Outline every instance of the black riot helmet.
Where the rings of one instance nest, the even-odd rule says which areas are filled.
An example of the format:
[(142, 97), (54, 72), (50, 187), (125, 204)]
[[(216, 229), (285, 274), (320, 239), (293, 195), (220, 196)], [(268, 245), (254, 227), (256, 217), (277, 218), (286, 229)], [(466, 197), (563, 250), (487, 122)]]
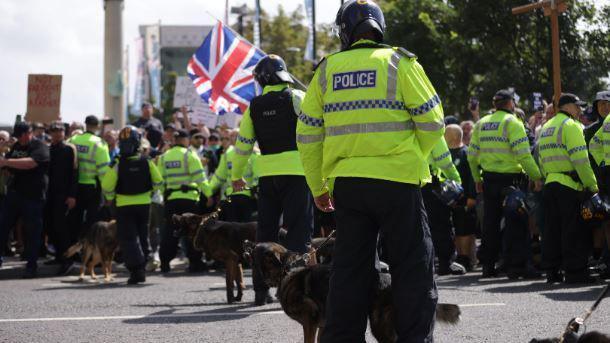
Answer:
[(266, 56), (259, 61), (254, 70), (253, 74), (256, 81), (263, 87), (270, 85), (285, 83), (294, 83), (294, 82), (288, 71), (285, 61), (278, 55), (271, 54)]
[(120, 154), (121, 158), (125, 158), (136, 155), (138, 153), (141, 143), (141, 135), (137, 128), (133, 126), (129, 125), (120, 131), (119, 136), (119, 144)]
[(337, 14), (335, 25), (336, 29), (341, 41), (342, 50), (348, 49), (355, 41), (354, 37), (359, 34), (370, 32), (375, 34), (377, 43), (382, 43), (386, 27), (383, 12), (377, 4), (369, 0), (349, 0), (342, 5)]

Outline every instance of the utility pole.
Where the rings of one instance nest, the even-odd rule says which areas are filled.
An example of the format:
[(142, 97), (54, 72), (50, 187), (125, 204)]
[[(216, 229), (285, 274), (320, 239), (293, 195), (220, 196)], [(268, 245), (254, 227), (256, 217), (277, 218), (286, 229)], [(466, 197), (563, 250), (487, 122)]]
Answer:
[(531, 12), (538, 9), (543, 8), (545, 16), (550, 16), (551, 22), (552, 44), (553, 76), (554, 97), (553, 102), (555, 111), (558, 111), (558, 102), (561, 95), (561, 78), (560, 55), (559, 27), (558, 18), (559, 14), (565, 12), (567, 9), (567, 4), (562, 0), (542, 0), (536, 3), (516, 7), (512, 9), (512, 13), (515, 15)]
[(123, 81), (122, 71), (123, 67), (122, 13), (124, 6), (124, 0), (104, 0), (105, 19), (104, 34), (104, 109), (103, 115), (108, 116), (114, 120), (114, 127), (120, 128), (125, 125), (126, 114), (124, 112), (124, 93), (122, 89), (125, 85), (122, 85)]

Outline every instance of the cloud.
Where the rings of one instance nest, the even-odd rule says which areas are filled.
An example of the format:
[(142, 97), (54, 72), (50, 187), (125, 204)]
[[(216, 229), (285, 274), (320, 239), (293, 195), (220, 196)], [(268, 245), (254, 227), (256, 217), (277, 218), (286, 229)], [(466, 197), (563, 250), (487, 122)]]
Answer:
[[(102, 0), (0, 0), (0, 39), (3, 88), (0, 94), (0, 123), (12, 123), (16, 114), (26, 112), (27, 75), (31, 73), (63, 74), (61, 117), (66, 121), (81, 120), (88, 114), (103, 115), (103, 37), (104, 13)], [(125, 0), (123, 23), (124, 28), (123, 43), (131, 46), (130, 63), (130, 76), (134, 77), (136, 60), (133, 42), (139, 35), (139, 25), (159, 23), (171, 25), (204, 25), (212, 23), (214, 19), (208, 13), (217, 18), (224, 18), (224, 0)], [(319, 23), (332, 21), (340, 1), (317, 1)], [(295, 9), (303, 1), (262, 0), (264, 8), (274, 14), (280, 2), (288, 11)], [(246, 3), (253, 8), (254, 0), (230, 0), (232, 6)]]

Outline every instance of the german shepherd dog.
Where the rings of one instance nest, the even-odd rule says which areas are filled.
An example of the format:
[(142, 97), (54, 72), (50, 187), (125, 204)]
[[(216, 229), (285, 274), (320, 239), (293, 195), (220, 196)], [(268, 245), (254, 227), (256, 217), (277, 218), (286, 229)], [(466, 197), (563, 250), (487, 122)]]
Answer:
[[(311, 248), (315, 249), (315, 259), (317, 263), (330, 264), (332, 261), (332, 254), (334, 250), (335, 238), (333, 237), (317, 237), (311, 239)], [(286, 245), (282, 243), (284, 243), (287, 234), (287, 230), (281, 227), (278, 234), (278, 240), (281, 245)], [(254, 249), (254, 244), (250, 242), (248, 245), (250, 246), (250, 250)]]
[[(243, 292), (245, 288), (242, 265), (244, 253), (244, 242), (247, 240), (255, 240), (257, 222), (242, 223), (228, 222), (218, 220), (218, 212), (205, 216), (188, 213), (181, 215), (174, 215), (172, 219), (176, 227), (180, 228), (180, 234), (184, 235), (193, 240), (193, 246), (197, 249), (205, 252), (206, 256), (210, 257), (225, 264), (225, 271), (227, 302), (230, 304), (234, 302), (238, 302), (242, 300)], [(234, 286), (237, 286), (237, 296), (234, 295)]]
[(69, 258), (79, 252), (82, 252), (82, 264), (80, 270), (80, 276), (79, 280), (84, 280), (85, 272), (86, 266), (90, 275), (93, 280), (97, 279), (94, 269), (96, 265), (101, 264), (105, 276), (104, 278), (107, 282), (112, 280), (111, 271), (112, 273), (112, 263), (115, 252), (118, 246), (116, 220), (108, 222), (100, 221), (93, 224), (90, 230), (75, 244), (68, 249), (64, 256)]
[[(289, 251), (279, 244), (275, 243), (257, 243), (252, 253), (254, 260), (253, 268), (259, 268), (267, 285), (271, 287), (277, 287), (277, 296), (284, 311), (289, 317), (303, 325), (304, 343), (314, 343), (317, 332), (319, 341), (325, 321), (326, 300), (329, 288), (330, 268), (329, 264), (321, 264), (300, 268), (290, 271), (290, 266), (298, 261), (299, 257), (296, 253)], [(379, 273), (379, 278), (368, 315), (373, 336), (381, 343), (391, 343), (396, 341), (397, 337), (394, 326), (393, 316), (390, 273)], [(449, 304), (438, 304), (436, 310), (436, 321), (454, 324), (459, 321), (460, 309), (457, 305)]]

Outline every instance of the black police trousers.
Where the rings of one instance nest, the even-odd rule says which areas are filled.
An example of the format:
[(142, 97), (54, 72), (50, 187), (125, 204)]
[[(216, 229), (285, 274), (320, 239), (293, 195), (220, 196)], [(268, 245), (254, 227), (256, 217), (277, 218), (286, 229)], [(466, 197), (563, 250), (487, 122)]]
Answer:
[(326, 312), (326, 323), (322, 336), (321, 343), (364, 343), (367, 324), (367, 315), (377, 274), (375, 263), (377, 237), (382, 232), (386, 239), (392, 283), (392, 291), (394, 314), (394, 323), (398, 337), (397, 342), (432, 342), (437, 292), (433, 276), (434, 251), (425, 210), (419, 186), (382, 180), (359, 178), (337, 178), (334, 187), (335, 215), (337, 227)]
[(150, 213), (150, 205), (131, 205), (129, 206), (121, 206), (116, 208), (117, 233), (120, 249), (125, 266), (129, 271), (142, 270), (144, 269), (147, 257), (150, 251), (148, 240), (149, 217)]
[(70, 211), (71, 233), (71, 241), (74, 243), (87, 232), (96, 221), (100, 220), (100, 213), (102, 206), (101, 190), (97, 185), (83, 184), (78, 184), (75, 208)]
[(586, 272), (588, 257), (591, 250), (591, 232), (590, 227), (582, 222), (580, 216), (580, 192), (556, 182), (544, 185), (543, 196), (545, 215), (545, 223), (542, 233), (542, 267), (547, 270), (556, 270), (563, 269), (568, 274)]
[[(524, 268), (531, 257), (531, 249), (530, 244), (531, 240), (527, 215), (509, 215), (505, 217), (503, 205), (504, 199), (503, 190), (509, 186), (522, 187), (523, 176), (519, 174), (506, 174), (485, 172), (483, 176), (483, 191), (484, 211), (482, 237), (479, 257), (483, 265), (494, 265), (502, 253), (506, 267)], [(503, 233), (501, 229), (502, 217), (505, 221)]]
[(435, 255), (439, 261), (439, 265), (448, 267), (451, 263), (456, 251), (454, 241), (454, 232), (451, 219), (451, 211), (450, 207), (443, 203), (432, 192), (433, 184), (428, 184), (422, 188), (421, 191), (429, 221), (429, 225), (433, 243)]
[[(176, 257), (177, 250), (180, 238), (175, 236), (174, 232), (178, 229), (174, 224), (172, 218), (174, 214), (180, 215), (186, 213), (199, 213), (199, 207), (197, 201), (185, 199), (174, 199), (165, 202), (165, 217), (166, 225), (162, 226), (159, 254), (160, 260), (162, 264), (167, 263), (169, 264), (172, 259)], [(183, 239), (182, 243), (189, 261), (189, 266), (194, 266), (201, 263), (202, 253), (194, 249), (191, 239)]]
[(44, 217), (46, 229), (50, 240), (56, 248), (56, 259), (61, 261), (65, 260), (64, 254), (69, 247), (71, 242), (70, 227), (68, 224), (68, 209), (66, 202), (67, 197), (65, 195), (57, 194), (49, 194), (49, 197), (46, 202), (45, 207), (45, 215)]
[(237, 194), (229, 196), (230, 201), (224, 201), (222, 205), (222, 210), (220, 216), (220, 220), (224, 221), (237, 222), (243, 223), (244, 222), (250, 222), (252, 219), (253, 206), (253, 202), (252, 198), (246, 195), (240, 194)]
[[(313, 199), (304, 176), (287, 175), (267, 176), (259, 178), (258, 223), (256, 238), (256, 242), (277, 242), (278, 238), (280, 218), (283, 214), (283, 223), (287, 231), (287, 235), (284, 242), (287, 249), (299, 253), (307, 252), (313, 229)], [(268, 290), (261, 274), (254, 269), (253, 274), (253, 287), (256, 292)]]

